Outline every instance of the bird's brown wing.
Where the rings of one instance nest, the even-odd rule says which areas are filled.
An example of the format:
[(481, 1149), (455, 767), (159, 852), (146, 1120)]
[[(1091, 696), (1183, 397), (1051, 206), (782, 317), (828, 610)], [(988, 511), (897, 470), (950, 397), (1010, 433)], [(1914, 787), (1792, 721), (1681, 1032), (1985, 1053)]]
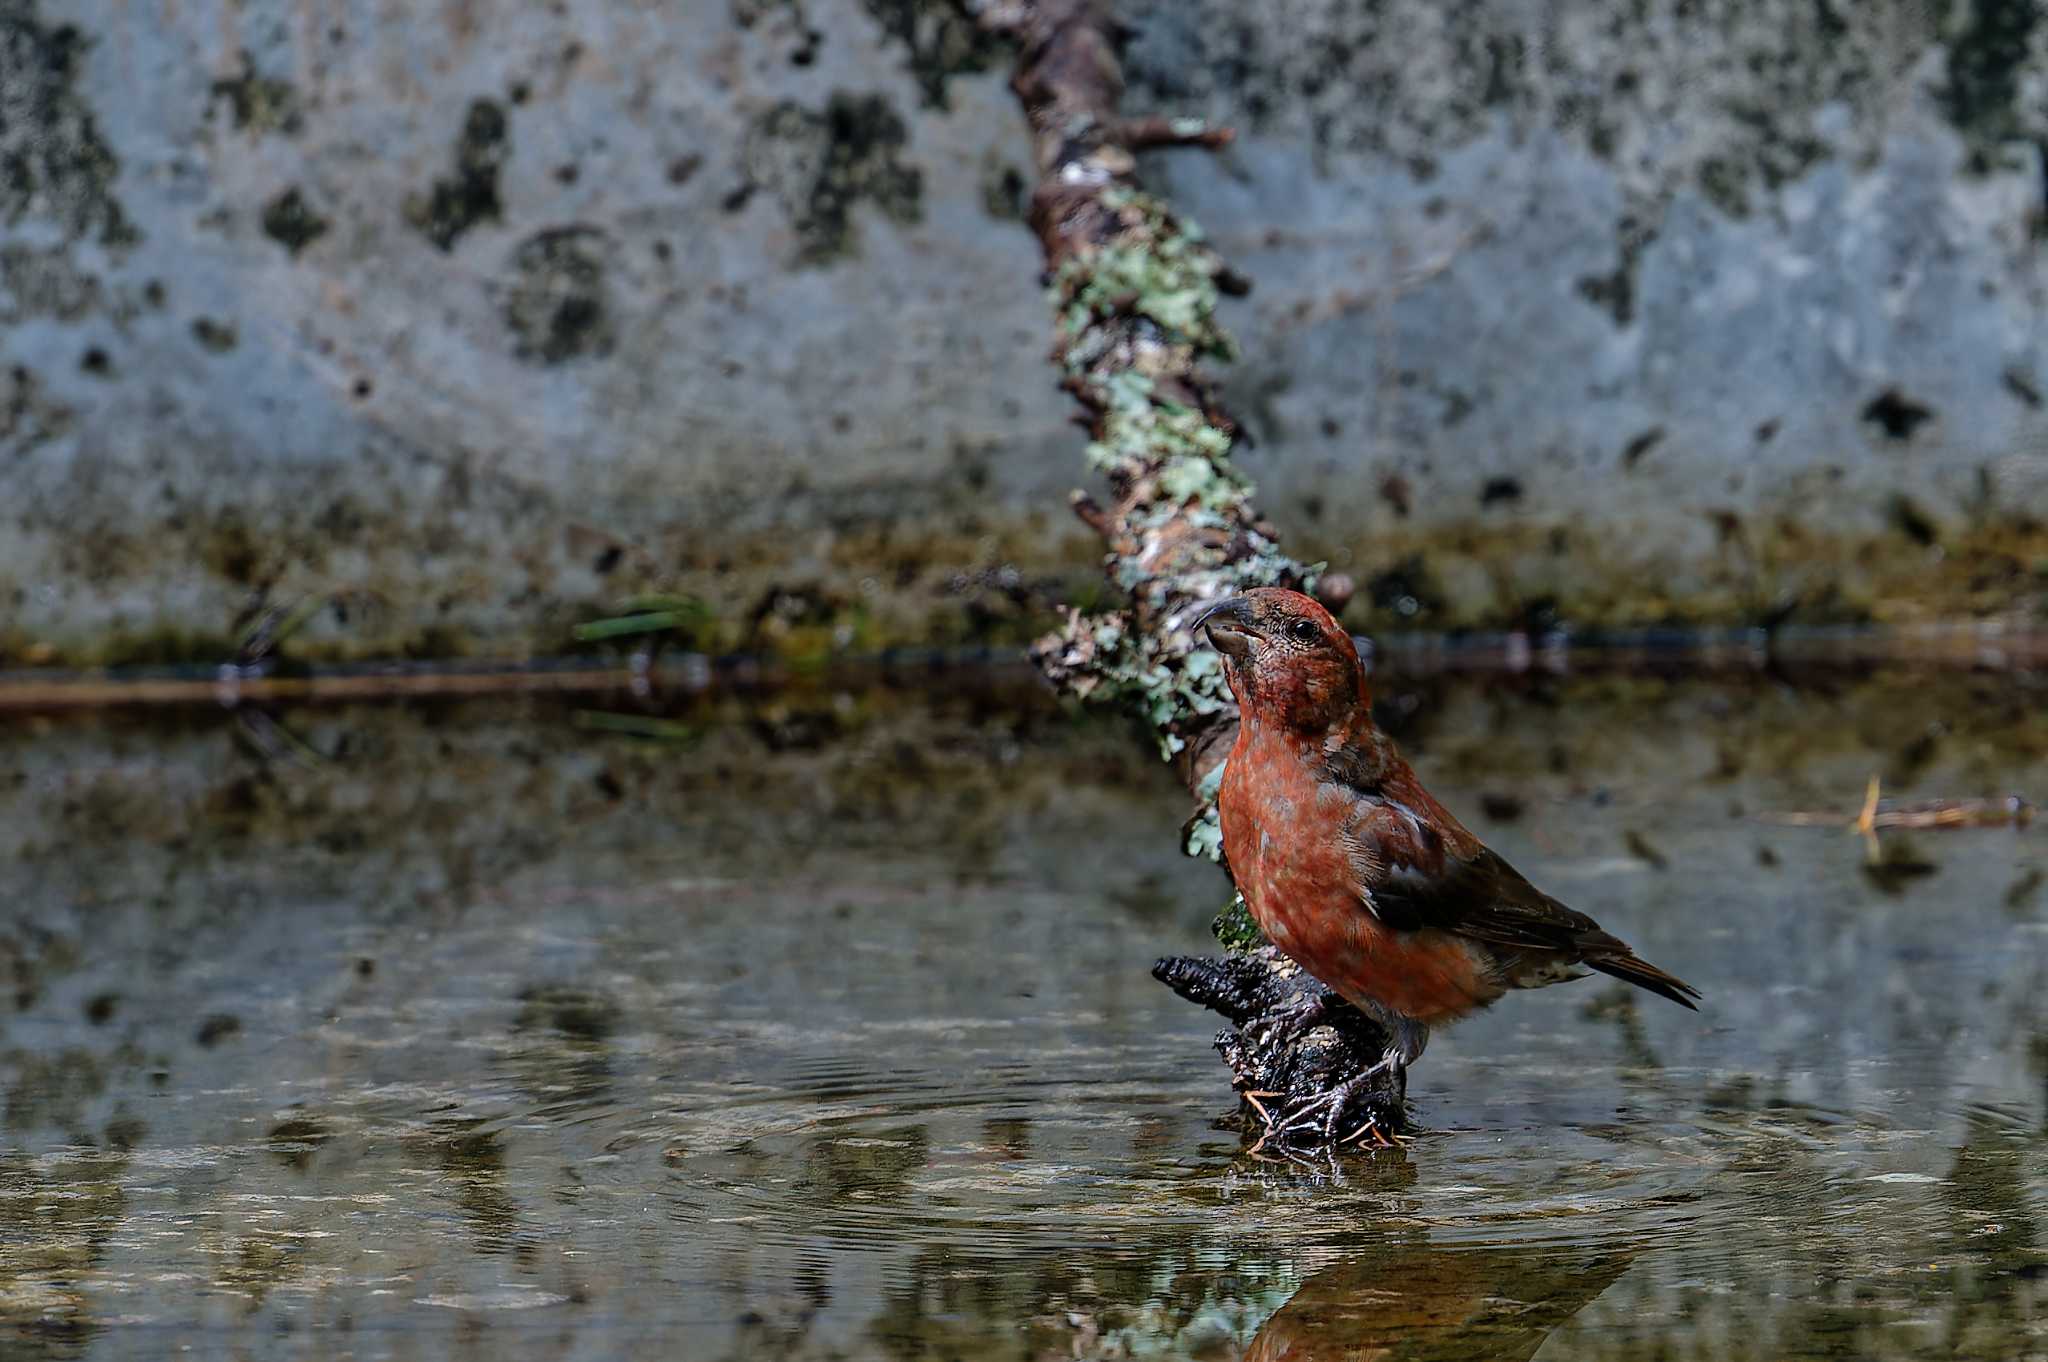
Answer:
[(1590, 918), (1538, 890), (1503, 858), (1464, 833), (1452, 844), (1400, 801), (1365, 796), (1345, 833), (1345, 842), (1363, 902), (1384, 925), (1397, 930), (1443, 929), (1502, 950), (1556, 953), (1648, 989), (1690, 1008), (1698, 990), (1634, 955), (1629, 947)]

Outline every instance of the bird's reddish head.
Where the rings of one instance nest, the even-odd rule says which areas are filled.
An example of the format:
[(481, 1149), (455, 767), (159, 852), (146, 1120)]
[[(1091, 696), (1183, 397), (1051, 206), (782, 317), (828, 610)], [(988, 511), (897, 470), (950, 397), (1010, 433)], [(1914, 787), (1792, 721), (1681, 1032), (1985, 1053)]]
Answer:
[(1350, 636), (1325, 608), (1304, 594), (1281, 588), (1260, 588), (1214, 603), (1196, 623), (1224, 659), (1228, 683), (1248, 721), (1276, 723), (1306, 738), (1348, 728), (1369, 713), (1369, 697), (1364, 670)]

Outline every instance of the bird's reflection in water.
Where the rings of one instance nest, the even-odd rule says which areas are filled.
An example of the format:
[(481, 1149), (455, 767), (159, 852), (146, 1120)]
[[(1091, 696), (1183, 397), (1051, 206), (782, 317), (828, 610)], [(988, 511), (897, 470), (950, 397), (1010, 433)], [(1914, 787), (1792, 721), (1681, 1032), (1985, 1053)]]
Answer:
[(1246, 1362), (1523, 1362), (1534, 1355), (1550, 1332), (1594, 1300), (1628, 1268), (1634, 1249), (1612, 1244), (1572, 1248), (1554, 1246), (1451, 1248), (1406, 1242), (1350, 1257), (1314, 1275), (1261, 1326), (1245, 1353)]

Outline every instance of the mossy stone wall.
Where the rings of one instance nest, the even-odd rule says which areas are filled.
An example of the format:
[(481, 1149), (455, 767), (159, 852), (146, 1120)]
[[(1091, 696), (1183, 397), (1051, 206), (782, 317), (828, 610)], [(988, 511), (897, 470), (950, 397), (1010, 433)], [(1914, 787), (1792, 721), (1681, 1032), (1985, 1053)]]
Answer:
[[(1037, 250), (1018, 217), (1030, 163), (1004, 54), (943, 0), (723, 0), (699, 5), (333, 3), (195, 0), (145, 24), (117, 0), (0, 0), (0, 663), (216, 658), (258, 603), (327, 592), (346, 599), (290, 645), (310, 653), (556, 651), (573, 624), (638, 591), (694, 592), (715, 604), (730, 643), (1017, 638), (1053, 599), (1094, 588), (1097, 545), (1064, 511), (1064, 491), (1089, 476), (1053, 372)], [(1244, 135), (1224, 156), (1162, 155), (1146, 172), (1259, 287), (1224, 313), (1243, 354), (1226, 379), (1257, 444), (1241, 461), (1289, 550), (1354, 574), (1357, 627), (1871, 618), (2037, 609), (2048, 588), (2048, 17), (2020, 0), (1916, 4), (1290, 0), (1279, 6), (1129, 0), (1131, 106), (1232, 121)]]

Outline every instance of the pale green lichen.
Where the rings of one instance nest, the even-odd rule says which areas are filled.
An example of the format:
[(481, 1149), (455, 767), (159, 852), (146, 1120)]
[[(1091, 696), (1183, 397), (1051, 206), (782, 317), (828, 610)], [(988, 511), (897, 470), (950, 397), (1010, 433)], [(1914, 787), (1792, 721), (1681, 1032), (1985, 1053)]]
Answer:
[(1184, 824), (1184, 850), (1187, 855), (1220, 863), (1223, 858), (1221, 826), (1217, 800), (1227, 762), (1218, 762), (1198, 783), (1194, 792), (1200, 803), (1199, 811)]
[(1212, 650), (1202, 648), (1167, 657), (1164, 648), (1137, 635), (1117, 631), (1116, 646), (1106, 654), (1098, 653), (1097, 673), (1109, 693), (1122, 699), (1157, 730), (1163, 756), (1170, 758), (1184, 748), (1184, 741), (1172, 728), (1190, 717), (1224, 712), (1233, 702), (1221, 675), (1220, 661)]
[(1230, 357), (1235, 349), (1216, 321), (1218, 261), (1192, 225), (1177, 222), (1159, 202), (1134, 191), (1111, 190), (1103, 202), (1117, 213), (1123, 230), (1105, 244), (1084, 249), (1061, 265), (1052, 292), (1062, 332), (1064, 364), (1101, 412), (1097, 435), (1086, 451), (1093, 467), (1131, 479), (1152, 475), (1177, 508), (1191, 505), (1218, 513), (1245, 509), (1254, 488), (1229, 462), (1235, 434), (1195, 407), (1160, 394), (1154, 378), (1134, 367), (1141, 347), (1151, 362), (1172, 369), (1189, 369), (1197, 356)]
[(1222, 861), (1222, 835), (1219, 815), (1214, 804), (1208, 804), (1185, 826), (1184, 851), (1190, 857), (1218, 862)]
[(1120, 215), (1124, 229), (1107, 243), (1084, 250), (1064, 261), (1055, 275), (1053, 297), (1062, 327), (1070, 340), (1079, 338), (1092, 324), (1131, 315), (1147, 317), (1161, 329), (1168, 344), (1186, 344), (1197, 354), (1225, 360), (1235, 357), (1235, 345), (1216, 320), (1218, 259), (1193, 223), (1174, 217), (1159, 200), (1133, 190), (1110, 190), (1101, 201)]
[(1234, 438), (1191, 407), (1153, 396), (1153, 383), (1143, 375), (1126, 371), (1113, 375), (1099, 386), (1106, 403), (1098, 438), (1085, 451), (1091, 464), (1104, 471), (1122, 471), (1133, 476), (1156, 467), (1162, 490), (1178, 505), (1191, 502), (1218, 512), (1243, 508), (1253, 493), (1253, 485), (1228, 463)]
[(1158, 476), (1162, 491), (1179, 501), (1192, 501), (1207, 505), (1248, 496), (1251, 490), (1248, 483), (1229, 466), (1198, 455), (1178, 455), (1167, 461)]

